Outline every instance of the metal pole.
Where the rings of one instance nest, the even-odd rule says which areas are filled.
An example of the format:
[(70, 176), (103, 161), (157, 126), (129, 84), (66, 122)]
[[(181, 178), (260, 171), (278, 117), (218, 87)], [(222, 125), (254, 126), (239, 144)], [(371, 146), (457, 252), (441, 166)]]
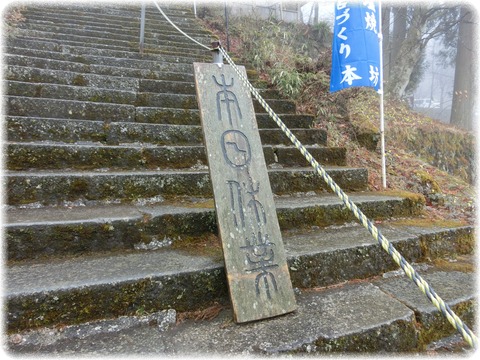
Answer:
[(146, 8), (145, 1), (142, 1), (141, 15), (140, 30), (140, 35), (139, 48), (140, 54), (143, 54), (144, 50), (144, 42), (145, 22), (145, 12)]
[(196, 1), (194, 0), (193, 2), (194, 12), (195, 18), (197, 18), (197, 14)]
[(388, 188), (387, 187), (386, 178), (386, 170), (385, 147), (384, 108), (384, 103), (383, 80), (383, 56), (382, 49), (383, 45), (382, 24), (382, 15), (381, 0), (379, 0), (379, 30), (378, 34), (379, 40), (379, 62), (380, 70), (379, 68), (380, 84), (379, 92), (380, 96), (380, 124), (381, 146), (381, 151), (382, 173), (382, 184), (384, 189)]
[(223, 64), (223, 56), (220, 50), (221, 43), (218, 41), (211, 43), (211, 49), (213, 57), (213, 63), (216, 64)]

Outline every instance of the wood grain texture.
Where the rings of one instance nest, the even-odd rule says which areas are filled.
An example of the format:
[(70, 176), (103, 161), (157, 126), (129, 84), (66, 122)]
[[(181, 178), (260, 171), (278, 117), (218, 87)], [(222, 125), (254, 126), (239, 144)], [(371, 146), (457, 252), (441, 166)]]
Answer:
[[(215, 201), (218, 226), (222, 242), (230, 294), (236, 322), (246, 322), (275, 316), (287, 313), (297, 309), (292, 287), (272, 193), (250, 93), (243, 86), (230, 65), (194, 63), (196, 88)], [(246, 78), (245, 67), (240, 68)]]

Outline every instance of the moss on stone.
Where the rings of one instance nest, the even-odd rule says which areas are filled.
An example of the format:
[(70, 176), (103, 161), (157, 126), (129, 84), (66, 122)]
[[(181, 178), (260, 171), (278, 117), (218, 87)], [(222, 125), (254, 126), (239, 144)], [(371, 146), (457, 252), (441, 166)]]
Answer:
[(78, 75), (73, 79), (72, 84), (76, 86), (87, 86), (88, 84), (88, 83), (83, 75)]
[(220, 260), (223, 259), (223, 255), (222, 244), (219, 237), (213, 234), (207, 234), (209, 233), (198, 236), (187, 236), (173, 242), (172, 248), (176, 250), (181, 250), (189, 254), (194, 255), (208, 256), (216, 260)]
[(448, 220), (434, 219), (424, 218), (418, 217), (420, 218), (412, 218), (396, 220), (395, 223), (396, 225), (405, 226), (409, 226), (427, 228), (434, 228), (439, 227), (452, 228), (459, 227), (467, 225), (465, 221), (459, 220)]
[(436, 193), (440, 193), (441, 191), (440, 187), (436, 180), (430, 174), (425, 171), (421, 170), (420, 170), (416, 172), (416, 174), (419, 178), (423, 186), (428, 186), (431, 190), (431, 192)]

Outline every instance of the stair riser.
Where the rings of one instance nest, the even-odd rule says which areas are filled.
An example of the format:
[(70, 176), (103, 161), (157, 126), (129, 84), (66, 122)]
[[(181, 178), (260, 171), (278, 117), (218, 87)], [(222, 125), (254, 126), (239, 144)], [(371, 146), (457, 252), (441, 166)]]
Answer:
[[(96, 24), (100, 25), (104, 24), (108, 27), (117, 28), (139, 28), (141, 9), (139, 5), (137, 8), (118, 12), (118, 11), (107, 13), (103, 7), (99, 8), (94, 11), (88, 8), (75, 10), (76, 9), (64, 9), (55, 8), (49, 13), (46, 8), (38, 9), (29, 8), (23, 12), (28, 19), (48, 20), (53, 22), (58, 21), (67, 21), (77, 22), (80, 24)], [(182, 24), (183, 28), (194, 29), (199, 29), (203, 32), (206, 32), (204, 28), (200, 27), (192, 22), (194, 16), (191, 11), (177, 12), (164, 11), (175, 23)], [(155, 27), (169, 25), (158, 10), (159, 9), (153, 8), (146, 11), (146, 24)]]
[[(6, 71), (5, 76), (7, 80), (11, 80), (23, 82), (46, 83), (63, 85), (67, 85), (91, 87), (95, 87), (101, 89), (110, 89), (131, 91), (135, 91), (139, 90), (139, 84), (144, 80), (132, 77), (120, 77), (97, 74), (76, 72), (59, 70), (44, 69), (20, 66), (9, 66)], [(171, 73), (164, 73), (143, 71), (139, 71), (139, 74), (148, 78), (153, 78), (162, 81), (184, 82), (193, 81), (193, 74)]]
[[(10, 144), (8, 148), (7, 169), (14, 170), (41, 169), (68, 169), (89, 170), (102, 168), (128, 170), (149, 169), (153, 170), (174, 168), (181, 169), (189, 168), (195, 165), (206, 165), (207, 161), (203, 147), (176, 147), (160, 148), (152, 147), (140, 148), (112, 147), (102, 147), (84, 146), (80, 147), (72, 146), (24, 146)], [(273, 152), (271, 158), (273, 159)]]
[[(148, 63), (150, 61), (172, 63), (177, 63), (190, 64), (193, 62), (211, 61), (211, 56), (194, 56), (194, 55), (187, 57), (167, 55), (142, 55), (132, 52), (118, 52), (106, 50), (102, 52), (101, 49), (93, 50), (95, 48), (86, 48), (80, 49), (72, 47), (65, 47), (53, 51), (45, 49), (35, 49), (9, 46), (5, 52), (9, 54), (64, 61), (79, 62), (86, 64), (92, 64), (103, 63), (107, 66), (109, 60), (114, 67), (119, 62), (108, 59), (114, 57), (119, 58), (130, 59), (135, 61), (139, 61), (143, 60)], [(89, 49), (92, 49), (89, 54)]]
[[(96, 319), (117, 317), (126, 314), (133, 314), (140, 309), (144, 309), (148, 312), (158, 309), (174, 308), (179, 311), (208, 306), (215, 301), (227, 302), (227, 289), (223, 267), (218, 267), (213, 269), (205, 270), (198, 274), (187, 273), (183, 274), (154, 276), (136, 281), (117, 283), (106, 286), (99, 285), (62, 291), (38, 293), (32, 296), (18, 296), (8, 299), (7, 311), (8, 331), (16, 331), (48, 325), (80, 323)], [(40, 310), (37, 304), (42, 304)], [(173, 291), (164, 291), (169, 288)]]
[[(132, 41), (139, 41), (139, 28), (129, 30), (121, 29), (107, 29), (100, 27), (91, 27), (83, 25), (69, 24), (65, 23), (57, 25), (52, 25), (51, 23), (43, 21), (29, 21), (20, 25), (21, 29), (34, 31), (55, 33), (55, 35), (70, 36), (70, 35), (91, 37), (101, 39), (108, 39), (113, 37), (117, 40)], [(171, 41), (187, 44), (190, 40), (180, 34), (170, 25), (165, 25), (156, 29), (150, 24), (144, 34), (144, 39), (146, 43), (153, 43), (159, 41)], [(203, 32), (203, 36), (197, 33), (193, 34), (193, 38), (202, 43), (209, 44), (211, 38), (210, 34)]]
[[(30, 83), (34, 83), (66, 85), (71, 85), (79, 87), (98, 87), (97, 91), (101, 89), (128, 90), (144, 92), (184, 94), (189, 95), (195, 95), (195, 87), (193, 79), (193, 74), (170, 72), (152, 72), (144, 70), (133, 70), (139, 75), (145, 77), (139, 79), (132, 77), (117, 77), (105, 75), (63, 70), (44, 69), (33, 67), (18, 65), (10, 65), (7, 69), (5, 76), (7, 80)], [(275, 99), (279, 95), (270, 91), (260, 91), (265, 99)], [(109, 72), (124, 70), (131, 72), (129, 69), (110, 68)]]
[[(139, 93), (137, 100), (137, 106), (170, 108), (187, 109), (198, 109), (198, 104), (195, 95), (167, 94), (143, 93)], [(273, 110), (274, 112), (284, 114), (294, 114), (296, 111), (295, 103), (287, 100), (267, 100), (267, 102)], [(263, 108), (255, 99), (253, 102), (255, 112), (264, 112)]]
[[(71, 100), (64, 100), (13, 96), (9, 96), (6, 103), (9, 116), (66, 119), (103, 121), (108, 123), (112, 121), (178, 125), (200, 125), (199, 111), (196, 109), (160, 108), (156, 107), (135, 106), (126, 104), (117, 104), (86, 102)], [(274, 127), (275, 123), (271, 120), (261, 115), (258, 118), (258, 124), (260, 128), (267, 127)], [(298, 120), (302, 121), (303, 117), (289, 116), (284, 117), (289, 120), (286, 124), (287, 126), (293, 122), (298, 124)], [(287, 137), (281, 137), (284, 144), (290, 143)], [(132, 85), (127, 83), (127, 88)], [(191, 97), (186, 100), (191, 101)], [(319, 142), (320, 145), (325, 142)]]
[[(7, 256), (9, 260), (22, 260), (116, 250), (132, 250), (137, 244), (147, 244), (153, 241), (171, 240), (175, 246), (181, 246), (182, 241), (199, 242), (205, 234), (217, 235), (216, 215), (214, 209), (199, 208), (190, 210), (174, 211), (160, 215), (147, 208), (140, 208), (142, 215), (132, 216), (119, 219), (102, 218), (97, 220), (54, 223), (8, 225), (6, 229)], [(284, 231), (305, 227), (338, 225), (356, 220), (341, 204), (331, 205), (304, 206), (291, 209), (277, 204), (277, 212), (280, 228)], [(331, 279), (345, 276), (345, 271), (335, 266), (330, 267), (320, 264), (329, 254), (320, 252), (311, 256), (311, 263), (302, 260), (301, 265), (294, 258), (292, 274), (302, 286), (320, 286), (319, 284), (331, 284)], [(418, 215), (419, 209), (410, 203), (399, 200), (368, 202), (357, 202), (358, 207), (371, 219), (384, 219), (388, 216), (399, 217)], [(427, 240), (450, 251), (461, 252), (454, 247), (456, 243), (469, 243), (473, 235), (470, 228), (435, 237), (430, 235), (421, 239), (422, 250)], [(379, 266), (374, 263), (362, 264), (356, 263), (359, 267), (355, 273), (368, 272)], [(363, 261), (370, 255), (374, 260), (380, 255), (361, 250), (354, 256), (360, 256)], [(427, 254), (431, 257), (440, 256), (445, 253)], [(329, 276), (321, 277), (327, 271), (331, 272)], [(342, 250), (337, 250), (338, 256), (342, 256)], [(302, 259), (309, 259), (308, 255), (302, 255)], [(312, 275), (309, 277), (302, 276), (307, 273)], [(350, 261), (345, 257), (343, 263)], [(332, 276), (337, 271), (340, 275)], [(464, 247), (463, 252), (468, 251)], [(332, 260), (324, 260), (328, 263)]]
[[(131, 170), (140, 169), (183, 169), (208, 165), (204, 146), (146, 147), (131, 147), (69, 146), (8, 144), (7, 153), (6, 170), (30, 170), (35, 169), (39, 170), (54, 169), (80, 169), (84, 170), (103, 169)], [(270, 146), (264, 146), (263, 150), (267, 166), (275, 164), (284, 166), (299, 167), (308, 165), (297, 149), (274, 148)], [(321, 164), (338, 165), (345, 162), (345, 152), (337, 154), (328, 148), (313, 148), (309, 151)]]
[[(80, 41), (70, 41), (66, 40), (60, 41), (50, 38), (45, 38), (18, 34), (15, 38), (9, 40), (9, 45), (14, 46), (25, 47), (34, 49), (75, 53), (81, 54), (88, 53), (93, 54), (107, 52), (127, 52), (136, 56), (140, 56), (139, 49), (139, 42), (127, 44), (120, 46), (116, 46), (105, 44), (91, 44)], [(205, 49), (199, 47), (190, 49), (186, 48), (180, 48), (173, 46), (166, 46), (156, 47), (148, 43), (144, 45), (144, 53), (148, 56), (155, 56), (156, 54), (172, 56), (190, 57), (190, 56), (211, 58), (211, 54), (207, 53)], [(77, 48), (77, 51), (72, 51), (71, 48)], [(82, 49), (87, 49), (86, 52)]]
[[(189, 109), (197, 109), (198, 107), (196, 96), (192, 95), (177, 93), (141, 93), (113, 90), (94, 89), (85, 87), (68, 86), (12, 81), (7, 82), (7, 95), (58, 99), (65, 100), (69, 100), (99, 102), (108, 103), (129, 104), (138, 106)], [(295, 106), (292, 102), (283, 100), (267, 100), (272, 109), (279, 113), (295, 113)], [(179, 90), (184, 90), (191, 93), (191, 86), (184, 86), (183, 83), (178, 86)], [(262, 109), (258, 102), (254, 101), (254, 106), (255, 110), (260, 112)], [(171, 86), (169, 90), (173, 90)]]
[[(67, 15), (63, 18), (55, 18), (51, 16), (33, 16), (28, 18), (25, 22), (20, 24), (20, 28), (26, 31), (53, 32), (66, 36), (71, 35), (79, 35), (102, 39), (114, 38), (108, 34), (115, 34), (115, 39), (126, 41), (134, 41), (138, 42), (140, 34), (140, 21), (134, 22), (125, 22), (121, 21), (117, 23), (112, 22), (107, 19), (103, 24), (102, 19), (94, 18), (76, 17), (72, 15)], [(173, 27), (165, 21), (157, 21), (150, 19), (146, 19), (144, 38), (155, 40), (156, 36), (157, 38), (170, 40), (187, 45), (194, 45), (191, 41), (181, 34)], [(182, 29), (200, 42), (208, 45), (212, 35), (209, 31), (195, 25), (193, 26), (186, 24)]]
[[(140, 123), (188, 125), (200, 125), (201, 121), (200, 120), (199, 111), (195, 109), (171, 109), (148, 107), (136, 107), (136, 121)], [(287, 127), (291, 129), (300, 128), (308, 128), (312, 123), (314, 118), (310, 115), (280, 114), (280, 117)], [(278, 129), (278, 127), (274, 121), (267, 114), (261, 113), (256, 114), (257, 123), (259, 128), (267, 128)], [(287, 138), (283, 143), (292, 144)]]
[[(140, 173), (133, 173), (86, 175), (43, 175), (39, 176), (21, 175), (6, 175), (6, 185), (8, 189), (7, 204), (12, 205), (17, 205), (37, 203), (44, 205), (56, 205), (71, 201), (133, 201), (155, 197), (160, 195), (164, 197), (189, 196), (200, 197), (212, 197), (210, 178), (207, 172), (165, 173), (153, 172), (148, 174)], [(327, 184), (310, 170), (294, 170), (290, 171), (270, 171), (269, 175), (273, 193), (280, 195), (311, 191), (324, 192), (327, 188)], [(330, 175), (345, 191), (366, 190), (367, 182), (367, 173), (364, 169), (352, 170), (331, 170)]]
[(104, 252), (132, 250), (139, 245), (146, 245), (154, 241), (159, 242), (169, 240), (173, 243), (192, 238), (199, 239), (205, 234), (217, 234), (217, 228), (214, 210), (206, 210), (160, 215), (150, 214), (146, 209), (145, 214), (119, 220), (112, 220), (100, 219), (92, 221), (81, 221), (70, 223), (31, 225), (15, 225), (7, 227), (6, 236), (8, 259), (17, 261), (62, 256), (66, 256)]
[[(75, 46), (61, 45), (61, 51), (69, 54), (98, 56), (137, 59), (144, 59), (152, 61), (163, 61), (164, 58), (172, 62), (188, 62), (189, 58), (191, 63), (193, 61), (202, 62), (212, 62), (212, 54), (208, 53), (204, 50), (194, 49), (190, 49), (190, 51), (178, 51), (177, 53), (173, 52), (169, 55), (167, 50), (163, 55), (159, 52), (170, 49), (162, 47), (158, 48), (159, 54), (155, 54), (147, 53), (147, 49), (152, 48), (147, 42), (145, 45), (144, 53), (140, 55), (138, 48), (127, 51), (116, 50), (105, 48), (90, 47), (86, 44), (83, 46)], [(39, 48), (40, 51), (45, 49)]]
[[(147, 106), (172, 107), (186, 109), (197, 109), (197, 104), (195, 95), (187, 95), (179, 93), (171, 94), (137, 93), (133, 91), (118, 90), (110, 89), (99, 89), (90, 87), (35, 83), (12, 81), (7, 82), (6, 91), (7, 95), (29, 97), (48, 98), (62, 100), (69, 100), (125, 104)], [(191, 86), (181, 86), (186, 83), (181, 83), (177, 88), (186, 92), (190, 92)], [(163, 91), (161, 82), (156, 89)], [(168, 86), (167, 90), (173, 90), (176, 86)]]
[[(137, 122), (148, 123), (173, 124), (186, 125), (200, 125), (200, 119), (198, 110), (194, 109), (171, 109), (147, 107), (137, 107)], [(261, 114), (264, 110), (259, 106), (257, 102), (254, 102), (254, 107), (256, 111), (260, 111), (257, 115), (257, 120), (259, 128), (279, 128), (273, 120), (267, 116)], [(313, 118), (309, 116), (305, 117), (300, 116), (298, 117), (293, 114), (282, 114), (281, 118), (285, 120), (285, 124), (291, 128), (300, 127), (295, 125), (301, 122), (308, 122)]]
[(99, 57), (97, 62), (90, 64), (86, 58), (84, 64), (81, 57), (76, 58), (76, 62), (49, 59), (9, 54), (5, 57), (8, 64), (27, 67), (68, 71), (83, 73), (91, 73), (103, 75), (119, 76), (138, 77), (134, 75), (144, 74), (143, 77), (148, 78), (149, 74), (160, 72), (192, 73), (192, 64), (157, 62), (144, 62), (132, 59), (120, 59), (116, 60), (103, 58)]
[[(31, 30), (19, 28), (15, 30), (19, 36), (24, 37), (43, 39), (47, 39), (59, 41), (69, 44), (69, 42), (77, 42), (83, 44), (99, 45), (128, 48), (139, 48), (139, 40), (132, 37), (132, 40), (125, 40), (109, 38), (94, 38), (86, 35), (82, 36), (81, 35), (57, 34), (44, 31)], [(145, 45), (147, 47), (172, 47), (185, 50), (186, 51), (193, 47), (200, 47), (196, 45), (186, 38), (182, 42), (181, 39), (175, 40), (164, 40), (149, 38)], [(210, 45), (208, 41), (203, 40), (203, 41), (206, 46)]]
[(131, 105), (100, 103), (76, 101), (68, 101), (53, 99), (48, 99), (21, 97), (7, 97), (7, 107), (9, 115), (18, 116), (43, 117), (54, 118), (91, 120), (102, 121), (107, 123), (113, 120), (121, 122), (134, 122), (136, 117), (135, 106)]
[[(194, 272), (163, 275), (154, 273), (146, 279), (130, 280), (94, 286), (85, 286), (68, 289), (23, 295), (10, 295), (7, 299), (8, 316), (7, 316), (8, 331), (17, 331), (40, 326), (51, 326), (57, 324), (74, 324), (93, 320), (134, 314), (138, 309), (152, 311), (173, 308), (178, 312), (196, 310), (214, 302), (228, 303), (228, 289), (223, 266), (220, 262), (217, 266), (213, 266)], [(389, 257), (381, 254), (385, 252), (378, 245), (366, 245), (361, 248), (354, 248), (342, 252), (332, 253), (327, 257), (323, 255), (317, 256), (294, 255), (287, 252), (288, 263), (292, 275), (292, 286), (302, 288), (306, 279), (320, 286), (324, 286), (359, 278), (355, 276), (374, 276), (397, 268)], [(415, 260), (421, 260), (424, 256), (419, 238), (395, 241), (395, 246), (399, 248), (406, 257)], [(472, 313), (471, 309), (473, 305), (471, 299), (465, 299), (462, 313)], [(377, 263), (368, 270), (363, 269), (365, 262), (372, 263), (371, 255)], [(332, 265), (327, 267), (323, 261)], [(460, 238), (463, 230), (459, 230)], [(352, 261), (345, 261), (348, 257)]]
[(133, 91), (122, 91), (111, 89), (106, 90), (89, 87), (81, 87), (66, 85), (58, 85), (8, 81), (6, 88), (6, 95), (57, 99), (108, 103), (123, 104), (127, 104), (134, 105), (137, 100), (137, 93)]
[[(92, 142), (113, 145), (132, 143), (142, 143), (156, 145), (170, 145), (174, 146), (195, 145), (203, 145), (203, 139), (202, 128), (198, 125), (175, 125), (128, 123), (115, 123), (105, 124), (99, 121), (88, 121), (41, 118), (8, 117), (6, 131), (8, 141), (16, 142), (53, 141), (63, 143)], [(308, 148), (312, 153), (317, 154), (315, 158), (323, 164), (340, 165), (344, 164), (345, 158), (345, 148)], [(304, 145), (325, 145), (326, 139), (326, 132), (322, 130), (308, 129), (293, 129), (292, 131)], [(259, 131), (263, 145), (280, 144), (290, 145), (280, 129), (261, 129)], [(289, 148), (272, 146), (282, 164), (290, 165), (304, 162), (300, 159), (301, 155), (298, 150)]]

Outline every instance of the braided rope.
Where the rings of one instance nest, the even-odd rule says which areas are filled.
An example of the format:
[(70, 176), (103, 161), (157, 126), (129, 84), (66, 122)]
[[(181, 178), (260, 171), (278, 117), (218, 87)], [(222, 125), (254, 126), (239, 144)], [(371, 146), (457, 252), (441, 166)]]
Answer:
[(169, 18), (163, 11), (155, 0), (153, 0), (153, 2), (159, 11), (166, 20), (178, 31), (183, 35), (198, 45), (208, 50), (212, 50), (209, 47), (201, 43), (193, 38), (187, 34), (182, 30), (174, 23), (169, 19)]
[(381, 233), (378, 229), (349, 198), (328, 174), (325, 170), (313, 157), (271, 108), (248, 80), (243, 75), (225, 50), (220, 46), (214, 49), (212, 49), (200, 43), (185, 33), (173, 23), (161, 9), (155, 0), (153, 0), (154, 4), (169, 23), (182, 34), (199, 45), (209, 50), (218, 50), (232, 67), (241, 80), (245, 87), (247, 88), (294, 145), (333, 191), (343, 202), (348, 209), (352, 211), (354, 215), (386, 252), (391, 255), (394, 261), (417, 286), (437, 309), (439, 309), (449, 322), (463, 337), (468, 344), (474, 349), (478, 349), (478, 340), (474, 333), (467, 326), (436, 293), (430, 286), (416, 271), (385, 237)]
[(437, 294), (385, 237), (381, 234), (379, 230), (349, 198), (327, 173), (324, 168), (320, 165), (287, 127), (278, 116), (265, 101), (249, 81), (243, 75), (225, 50), (220, 46), (218, 49), (227, 61), (233, 68), (242, 81), (247, 88), (281, 129), (294, 145), (333, 191), (354, 214), (359, 221), (364, 226), (387, 253), (389, 253), (394, 260), (402, 269), (406, 274), (420, 289), (436, 308), (440, 310), (454, 328), (460, 333), (470, 346), (476, 349), (478, 345), (478, 340), (475, 335)]

